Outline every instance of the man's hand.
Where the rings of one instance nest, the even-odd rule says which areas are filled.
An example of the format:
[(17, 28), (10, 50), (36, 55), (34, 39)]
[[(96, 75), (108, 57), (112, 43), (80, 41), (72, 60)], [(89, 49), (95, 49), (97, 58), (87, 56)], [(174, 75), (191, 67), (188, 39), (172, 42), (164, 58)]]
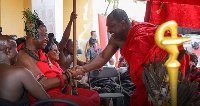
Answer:
[(76, 77), (80, 75), (84, 75), (85, 73), (84, 72), (84, 68), (81, 66), (77, 66), (75, 70), (70, 70), (70, 72), (72, 75), (72, 76)]
[(77, 14), (74, 13), (76, 12), (72, 12), (70, 17), (70, 21), (72, 21), (77, 18)]
[(81, 75), (79, 75), (74, 78), (77, 80), (81, 80), (83, 76)]

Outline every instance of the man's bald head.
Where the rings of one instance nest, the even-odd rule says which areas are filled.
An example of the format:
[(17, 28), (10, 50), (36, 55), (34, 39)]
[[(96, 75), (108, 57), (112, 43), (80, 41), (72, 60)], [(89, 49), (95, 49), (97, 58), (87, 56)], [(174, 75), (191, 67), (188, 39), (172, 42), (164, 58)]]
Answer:
[(6, 35), (1, 35), (0, 38), (0, 61), (2, 61), (8, 64), (13, 64), (15, 63), (17, 59), (17, 55), (18, 53), (16, 48), (17, 48), (16, 42), (14, 38), (10, 36)]
[(124, 10), (120, 9), (116, 9), (112, 11), (108, 16), (108, 17), (112, 17), (114, 19), (118, 21), (124, 20), (126, 23), (130, 23), (130, 21), (127, 14)]
[(12, 36), (5, 35), (1, 35), (0, 38), (0, 51), (2, 51), (6, 49), (7, 48), (12, 46), (11, 43), (11, 41), (15, 41), (14, 38), (10, 37)]

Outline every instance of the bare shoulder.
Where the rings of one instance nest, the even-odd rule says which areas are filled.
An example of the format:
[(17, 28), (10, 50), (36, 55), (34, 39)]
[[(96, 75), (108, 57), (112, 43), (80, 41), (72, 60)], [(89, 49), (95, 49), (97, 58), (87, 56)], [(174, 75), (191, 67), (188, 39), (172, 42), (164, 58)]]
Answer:
[(111, 36), (109, 40), (108, 45), (110, 45), (114, 47), (116, 49), (120, 49), (118, 48), (122, 49), (123, 46), (125, 41), (120, 40), (122, 41), (118, 40), (116, 40)]
[(112, 47), (114, 49), (118, 49), (119, 47), (118, 42), (112, 37), (110, 37), (109, 41), (107, 46), (110, 47)]
[(34, 76), (37, 76), (40, 72), (41, 74), (41, 72), (37, 65), (37, 60), (34, 59), (30, 56), (24, 51), (23, 50), (19, 52), (16, 64), (16, 66), (21, 66), (26, 68), (32, 72)]
[(23, 67), (19, 66), (15, 66), (14, 68), (13, 66), (13, 70), (17, 73), (19, 73), (17, 74), (21, 76), (25, 75), (25, 76), (31, 73), (29, 70)]
[(17, 60), (16, 65), (19, 66), (23, 66), (30, 63), (32, 64), (34, 61), (32, 57), (25, 52), (26, 51), (20, 50), (22, 51), (19, 51)]
[(9, 66), (5, 66), (2, 68), (6, 69), (5, 74), (9, 79), (9, 75), (11, 79), (16, 80), (26, 77), (29, 77), (31, 73), (31, 72), (26, 69), (26, 68), (19, 66), (15, 66), (7, 65)]
[(26, 59), (25, 60), (30, 58), (30, 57), (25, 51), (21, 50), (18, 52), (18, 59), (22, 60)]
[[(3, 89), (7, 89), (7, 91), (14, 91), (18, 93), (21, 91), (23, 86), (22, 85), (24, 84), (22, 84), (24, 80), (28, 80), (32, 77), (31, 76), (33, 77), (33, 75), (26, 69), (22, 67), (7, 65), (5, 65), (0, 68), (3, 68), (3, 70), (1, 70), (0, 80), (1, 80), (0, 83), (1, 81), (1, 86)], [(9, 86), (12, 85), (12, 87)]]
[(26, 81), (30, 82), (32, 78), (33, 80), (34, 78), (34, 74), (33, 76), (32, 72), (25, 68), (20, 66), (15, 66), (12, 71), (10, 75), (11, 76), (13, 77), (11, 79), (15, 80), (15, 82), (19, 84), (19, 83), (23, 83), (24, 86), (24, 82), (28, 82)]

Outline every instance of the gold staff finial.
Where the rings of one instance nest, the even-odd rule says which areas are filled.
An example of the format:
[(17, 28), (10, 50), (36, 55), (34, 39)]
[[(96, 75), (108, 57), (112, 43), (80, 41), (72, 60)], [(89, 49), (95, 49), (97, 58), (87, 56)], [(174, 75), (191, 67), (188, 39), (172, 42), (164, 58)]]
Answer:
[[(180, 64), (177, 59), (179, 53), (178, 46), (182, 44), (187, 41), (188, 41), (192, 40), (188, 37), (182, 38), (184, 37), (178, 37), (177, 34), (177, 28), (178, 26), (176, 22), (174, 21), (168, 21), (159, 26), (157, 30), (156, 29), (155, 37), (155, 41), (157, 45), (161, 48), (165, 50), (169, 53), (169, 58), (165, 63), (165, 65), (167, 68), (169, 76), (170, 92), (170, 94), (171, 106), (177, 106), (177, 90), (178, 76), (178, 72), (180, 65)], [(172, 36), (164, 37), (164, 33), (168, 30), (169, 30)]]

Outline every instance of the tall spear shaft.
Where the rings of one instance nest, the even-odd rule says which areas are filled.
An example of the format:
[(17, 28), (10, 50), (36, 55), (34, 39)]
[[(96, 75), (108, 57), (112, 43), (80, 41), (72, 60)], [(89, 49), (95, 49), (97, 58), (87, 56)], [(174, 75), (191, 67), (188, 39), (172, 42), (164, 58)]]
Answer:
[[(76, 19), (74, 19), (73, 22), (73, 49), (74, 47), (73, 52), (73, 68), (74, 70), (77, 64), (77, 50), (76, 37)], [(76, 0), (73, 0), (73, 11), (76, 15)]]

